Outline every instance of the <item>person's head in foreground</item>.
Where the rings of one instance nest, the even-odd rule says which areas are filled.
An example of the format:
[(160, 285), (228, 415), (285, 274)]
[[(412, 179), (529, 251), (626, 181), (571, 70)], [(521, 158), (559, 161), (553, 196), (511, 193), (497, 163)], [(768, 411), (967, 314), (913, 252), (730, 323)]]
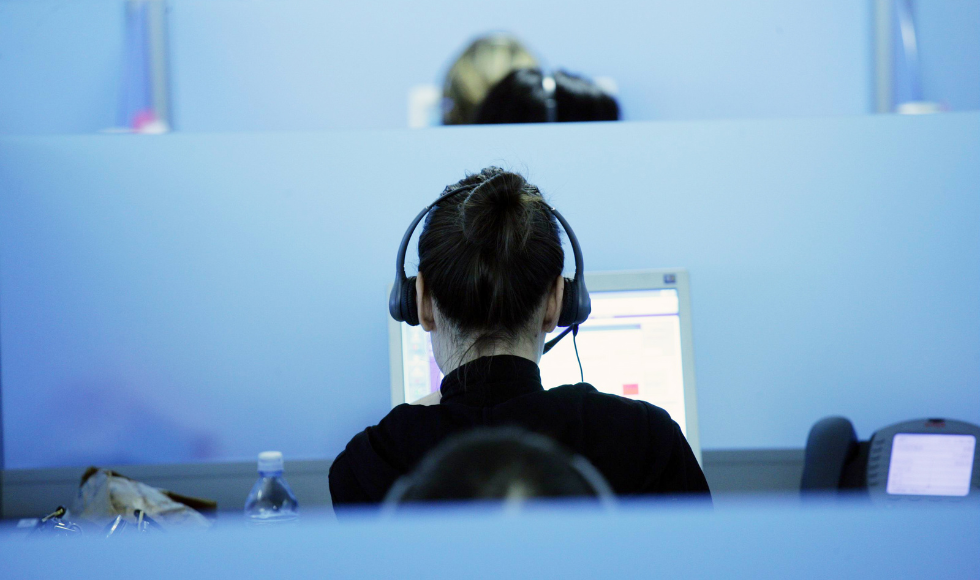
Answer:
[(513, 71), (491, 88), (475, 113), (474, 123), (481, 124), (563, 122), (614, 121), (619, 120), (620, 112), (617, 100), (589, 79), (561, 71), (548, 75), (535, 68), (526, 68)]
[(388, 505), (423, 502), (481, 500), (502, 500), (506, 506), (517, 506), (534, 499), (578, 498), (607, 502), (611, 501), (612, 493), (604, 479), (586, 459), (572, 454), (547, 437), (514, 427), (490, 429), (476, 429), (448, 439), (431, 452), (410, 475), (402, 478), (393, 486), (386, 499)]
[(519, 40), (509, 34), (497, 33), (480, 37), (474, 40), (452, 64), (445, 78), (443, 90), (443, 124), (448, 125), (471, 124), (477, 108), (491, 88), (514, 69), (538, 66), (536, 59)]

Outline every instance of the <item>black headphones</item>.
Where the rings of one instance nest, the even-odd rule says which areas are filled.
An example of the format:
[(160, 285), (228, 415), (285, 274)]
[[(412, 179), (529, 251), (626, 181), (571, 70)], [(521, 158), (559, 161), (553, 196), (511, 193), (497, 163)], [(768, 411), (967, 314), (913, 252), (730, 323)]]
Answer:
[[(473, 184), (446, 191), (431, 204), (425, 207), (413, 220), (402, 238), (396, 258), (396, 273), (389, 300), (389, 313), (394, 320), (414, 326), (419, 325), (416, 291), (416, 276), (406, 277), (404, 268), (405, 257), (410, 240), (416, 227), (432, 208), (449, 198), (462, 192), (474, 190), (479, 184)], [(550, 206), (546, 206), (565, 230), (574, 255), (575, 265), (575, 273), (572, 279), (565, 278), (564, 292), (561, 311), (557, 326), (568, 327), (576, 326), (586, 320), (591, 312), (591, 302), (584, 278), (584, 261), (579, 243), (569, 224), (557, 210)]]

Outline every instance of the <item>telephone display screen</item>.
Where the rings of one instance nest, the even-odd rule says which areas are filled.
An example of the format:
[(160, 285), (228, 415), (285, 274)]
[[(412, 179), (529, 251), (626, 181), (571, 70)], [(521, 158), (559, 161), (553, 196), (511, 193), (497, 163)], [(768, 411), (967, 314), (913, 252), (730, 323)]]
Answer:
[(973, 435), (897, 433), (893, 439), (886, 489), (887, 494), (901, 495), (968, 496), (977, 440)]

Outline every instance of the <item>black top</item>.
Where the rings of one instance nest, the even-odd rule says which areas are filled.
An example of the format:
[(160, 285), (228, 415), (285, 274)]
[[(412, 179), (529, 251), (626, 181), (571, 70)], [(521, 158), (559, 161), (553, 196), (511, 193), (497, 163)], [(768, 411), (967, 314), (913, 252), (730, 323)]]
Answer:
[(398, 405), (377, 426), (369, 427), (354, 437), (333, 463), (328, 476), (333, 505), (381, 502), (396, 479), (412, 470), (425, 454), (453, 433), (480, 426), (517, 426), (549, 436), (590, 461), (605, 476), (616, 495), (687, 493), (710, 493), (707, 482), (680, 428), (663, 409), (645, 402), (598, 392), (592, 385), (581, 383), (544, 390), (536, 363), (520, 357), (506, 355), (480, 358), (454, 370), (442, 380), (439, 406)]

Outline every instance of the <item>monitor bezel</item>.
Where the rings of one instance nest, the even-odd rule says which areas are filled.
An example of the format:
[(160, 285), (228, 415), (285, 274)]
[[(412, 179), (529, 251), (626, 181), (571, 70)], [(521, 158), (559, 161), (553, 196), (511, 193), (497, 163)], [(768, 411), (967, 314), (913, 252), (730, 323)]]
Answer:
[[(685, 407), (686, 438), (699, 463), (703, 465), (700, 444), (691, 309), (689, 273), (685, 268), (667, 268), (659, 269), (594, 272), (585, 272), (586, 285), (591, 292), (647, 290), (676, 289), (678, 294)], [(402, 340), (401, 323), (389, 317), (388, 321), (389, 335), (389, 360), (392, 407), (405, 403), (402, 355)], [(673, 275), (674, 283), (667, 283), (668, 275)]]

